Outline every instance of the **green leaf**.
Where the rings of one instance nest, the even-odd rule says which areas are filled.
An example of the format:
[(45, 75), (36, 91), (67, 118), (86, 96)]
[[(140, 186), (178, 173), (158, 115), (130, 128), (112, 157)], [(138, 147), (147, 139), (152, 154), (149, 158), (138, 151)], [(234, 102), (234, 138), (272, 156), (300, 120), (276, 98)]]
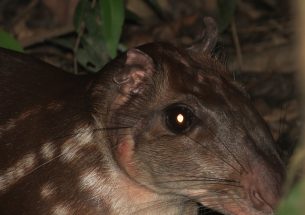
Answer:
[[(90, 36), (99, 37), (101, 41), (105, 38), (103, 38), (103, 33), (104, 29), (102, 28), (102, 24), (100, 20), (100, 11), (98, 7), (94, 7), (96, 8), (91, 8), (88, 12), (85, 17), (85, 25), (88, 31), (88, 35)], [(104, 42), (106, 42), (105, 40)]]
[(80, 48), (76, 54), (77, 59), (80, 64), (87, 70), (91, 72), (97, 72), (108, 62), (110, 58), (106, 51), (105, 50), (104, 44), (99, 41), (99, 38), (89, 37), (91, 36), (86, 36), (81, 40), (82, 48)]
[(282, 201), (276, 214), (279, 215), (303, 215), (305, 210), (305, 180), (304, 180), (300, 182), (295, 186), (293, 188), (287, 197)]
[(114, 58), (116, 55), (120, 37), (121, 35), (124, 19), (124, 10), (125, 12), (123, 0), (99, 0), (101, 24), (102, 32), (104, 41), (105, 41), (106, 48), (111, 57)]
[[(116, 57), (123, 25), (125, 12), (123, 0), (96, 0), (95, 5), (93, 1), (84, 0), (80, 0), (75, 13), (74, 20), (74, 24), (80, 36), (81, 34), (80, 43), (76, 56), (79, 63), (88, 70), (92, 72), (96, 72), (112, 58)], [(82, 32), (80, 31), (81, 27), (81, 24), (84, 24), (84, 28)], [(70, 45), (62, 42), (64, 41), (58, 41), (62, 45)]]
[(96, 72), (97, 70), (96, 66), (92, 64), (91, 59), (90, 53), (88, 53), (88, 51), (86, 49), (80, 48), (77, 53), (76, 56), (79, 64), (85, 68), (87, 69), (85, 70), (92, 72)]
[(218, 23), (219, 31), (222, 32), (228, 27), (234, 15), (236, 7), (236, 0), (218, 0)]
[(0, 47), (1, 47), (13, 50), (20, 52), (23, 52), (23, 49), (20, 43), (10, 34), (0, 29)]
[(84, 0), (80, 0), (76, 8), (74, 16), (74, 26), (77, 32), (81, 31), (80, 30), (80, 26), (81, 24), (84, 20), (84, 18), (90, 7), (90, 1)]

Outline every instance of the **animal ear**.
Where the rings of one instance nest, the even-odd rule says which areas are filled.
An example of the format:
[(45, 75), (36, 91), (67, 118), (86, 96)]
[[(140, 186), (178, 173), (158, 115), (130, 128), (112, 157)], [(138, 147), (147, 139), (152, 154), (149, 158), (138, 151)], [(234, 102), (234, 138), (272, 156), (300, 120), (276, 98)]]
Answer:
[(154, 63), (151, 57), (146, 54), (138, 49), (130, 49), (126, 54), (126, 59), (125, 64), (122, 70), (114, 76), (113, 81), (119, 86), (119, 90), (122, 95), (126, 95), (137, 94), (143, 92), (145, 85), (145, 81), (151, 78), (153, 74), (154, 68)]
[(211, 17), (205, 17), (203, 20), (205, 27), (204, 31), (202, 33), (201, 37), (198, 42), (192, 45), (189, 49), (191, 51), (203, 53), (211, 53), (215, 46), (217, 42), (218, 36), (218, 31), (217, 24), (213, 18)]

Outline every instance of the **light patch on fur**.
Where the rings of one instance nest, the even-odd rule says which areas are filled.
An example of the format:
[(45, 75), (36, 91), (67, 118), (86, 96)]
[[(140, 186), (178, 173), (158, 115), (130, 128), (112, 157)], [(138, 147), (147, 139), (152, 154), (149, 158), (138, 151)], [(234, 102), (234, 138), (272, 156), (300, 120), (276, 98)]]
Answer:
[[(116, 185), (116, 179), (112, 179), (108, 176), (109, 177), (105, 177), (105, 174), (100, 173), (97, 169), (91, 168), (82, 172), (79, 177), (79, 185), (80, 189), (88, 193), (92, 198), (98, 204), (101, 202), (110, 206), (113, 211), (114, 212), (110, 214), (124, 214), (126, 213), (119, 213), (115, 210), (113, 210), (117, 207), (114, 205), (119, 204), (117, 201), (116, 195), (112, 195), (117, 191), (118, 192), (123, 192), (125, 191), (119, 189)], [(99, 205), (97, 206), (102, 208), (106, 206), (104, 205)], [(119, 205), (118, 207), (122, 207), (124, 205)]]
[(28, 174), (34, 169), (36, 161), (36, 155), (33, 153), (29, 153), (25, 155), (13, 165), (6, 170), (4, 170), (2, 174), (0, 176), (0, 192), (6, 191), (7, 190)]
[[(180, 201), (176, 205), (171, 199), (169, 204), (167, 204), (168, 197), (165, 196), (161, 197), (157, 194), (151, 192), (147, 190), (140, 185), (135, 184), (125, 177), (121, 179), (121, 176), (109, 175), (105, 176), (105, 173), (100, 172), (96, 169), (91, 168), (81, 173), (79, 177), (80, 185), (79, 183), (80, 189), (88, 193), (97, 202), (101, 201), (109, 206), (110, 214), (124, 214), (128, 215), (137, 214), (153, 215), (160, 214), (181, 214), (182, 206)], [(163, 204), (159, 204), (157, 208), (153, 206), (156, 202), (159, 203), (165, 203)], [(152, 212), (151, 208), (154, 208)]]
[(46, 183), (41, 187), (40, 194), (43, 199), (48, 199), (55, 195), (56, 191), (56, 187), (52, 183), (48, 182), (49, 183)]
[(87, 127), (83, 127), (75, 130), (74, 132), (76, 135), (75, 134), (75, 139), (84, 144), (86, 144), (92, 141), (93, 137), (93, 135), (92, 128), (88, 126)]
[(93, 132), (91, 128), (92, 127), (87, 126), (86, 127), (82, 127), (74, 131), (74, 137), (66, 141), (61, 147), (61, 152), (62, 156), (59, 158), (64, 162), (71, 162), (75, 159), (77, 158), (77, 153), (85, 146), (92, 143), (93, 137)]
[(97, 197), (101, 195), (108, 196), (112, 191), (112, 186), (106, 186), (109, 185), (109, 181), (106, 181), (98, 171), (94, 169), (90, 169), (85, 171), (79, 176), (80, 182), (80, 188), (83, 190), (91, 192), (93, 195)]
[(59, 204), (55, 205), (52, 209), (52, 214), (55, 215), (68, 215), (73, 214), (73, 212), (70, 206), (66, 204), (67, 205), (60, 203), (62, 204)]
[(30, 110), (24, 111), (21, 112), (18, 116), (11, 118), (7, 121), (4, 124), (0, 125), (0, 137), (2, 133), (2, 132), (11, 130), (11, 129), (15, 128), (19, 121), (23, 121), (24, 120), (32, 115), (36, 114), (40, 111), (41, 107), (39, 106), (36, 107)]
[(55, 154), (56, 148), (52, 142), (48, 142), (44, 144), (43, 144), (41, 148), (40, 153), (43, 159), (48, 160), (50, 160), (54, 158)]
[(62, 102), (54, 101), (50, 103), (46, 106), (47, 111), (48, 110), (55, 111), (58, 111), (62, 109), (64, 105), (64, 103)]

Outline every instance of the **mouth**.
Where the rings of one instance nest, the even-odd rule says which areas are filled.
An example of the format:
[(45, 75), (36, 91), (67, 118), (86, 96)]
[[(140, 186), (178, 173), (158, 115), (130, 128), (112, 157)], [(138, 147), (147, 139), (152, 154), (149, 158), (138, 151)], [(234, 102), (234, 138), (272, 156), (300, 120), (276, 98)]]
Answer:
[(243, 196), (243, 193), (233, 192), (215, 192), (213, 196), (205, 190), (201, 191), (196, 190), (196, 191), (186, 193), (198, 204), (198, 215), (203, 215), (207, 214), (212, 215), (270, 215), (275, 213), (271, 207), (257, 207), (253, 203)]
[(205, 214), (214, 215), (225, 215), (216, 211), (206, 207), (199, 203), (198, 204), (199, 208), (198, 209), (198, 215), (207, 215)]
[(199, 207), (198, 211), (198, 215), (207, 215), (205, 214), (214, 215), (265, 215), (270, 213), (265, 213), (255, 210), (252, 208), (247, 207), (247, 205), (238, 205), (240, 206), (234, 205), (223, 205), (221, 211), (223, 211), (223, 213), (217, 211), (208, 207), (207, 207), (200, 203), (198, 203)]

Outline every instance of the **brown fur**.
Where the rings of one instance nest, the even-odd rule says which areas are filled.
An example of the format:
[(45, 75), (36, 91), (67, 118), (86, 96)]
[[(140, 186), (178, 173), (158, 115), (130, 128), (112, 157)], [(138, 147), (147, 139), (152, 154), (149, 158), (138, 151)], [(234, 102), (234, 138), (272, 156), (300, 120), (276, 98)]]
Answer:
[[(111, 62), (97, 75), (74, 76), (25, 55), (1, 49), (0, 54), (0, 145), (0, 214), (7, 214), (145, 214), (149, 215), (164, 214), (197, 214), (197, 202), (226, 214), (239, 215), (250, 215), (271, 214), (280, 196), (280, 189), (284, 175), (283, 165), (266, 125), (239, 88), (228, 78), (224, 67), (211, 57), (187, 50), (180, 49), (166, 43), (151, 43), (129, 51)], [(196, 124), (184, 134), (175, 134), (168, 129), (164, 121), (164, 109), (176, 103), (182, 103), (188, 106), (196, 116)]]

